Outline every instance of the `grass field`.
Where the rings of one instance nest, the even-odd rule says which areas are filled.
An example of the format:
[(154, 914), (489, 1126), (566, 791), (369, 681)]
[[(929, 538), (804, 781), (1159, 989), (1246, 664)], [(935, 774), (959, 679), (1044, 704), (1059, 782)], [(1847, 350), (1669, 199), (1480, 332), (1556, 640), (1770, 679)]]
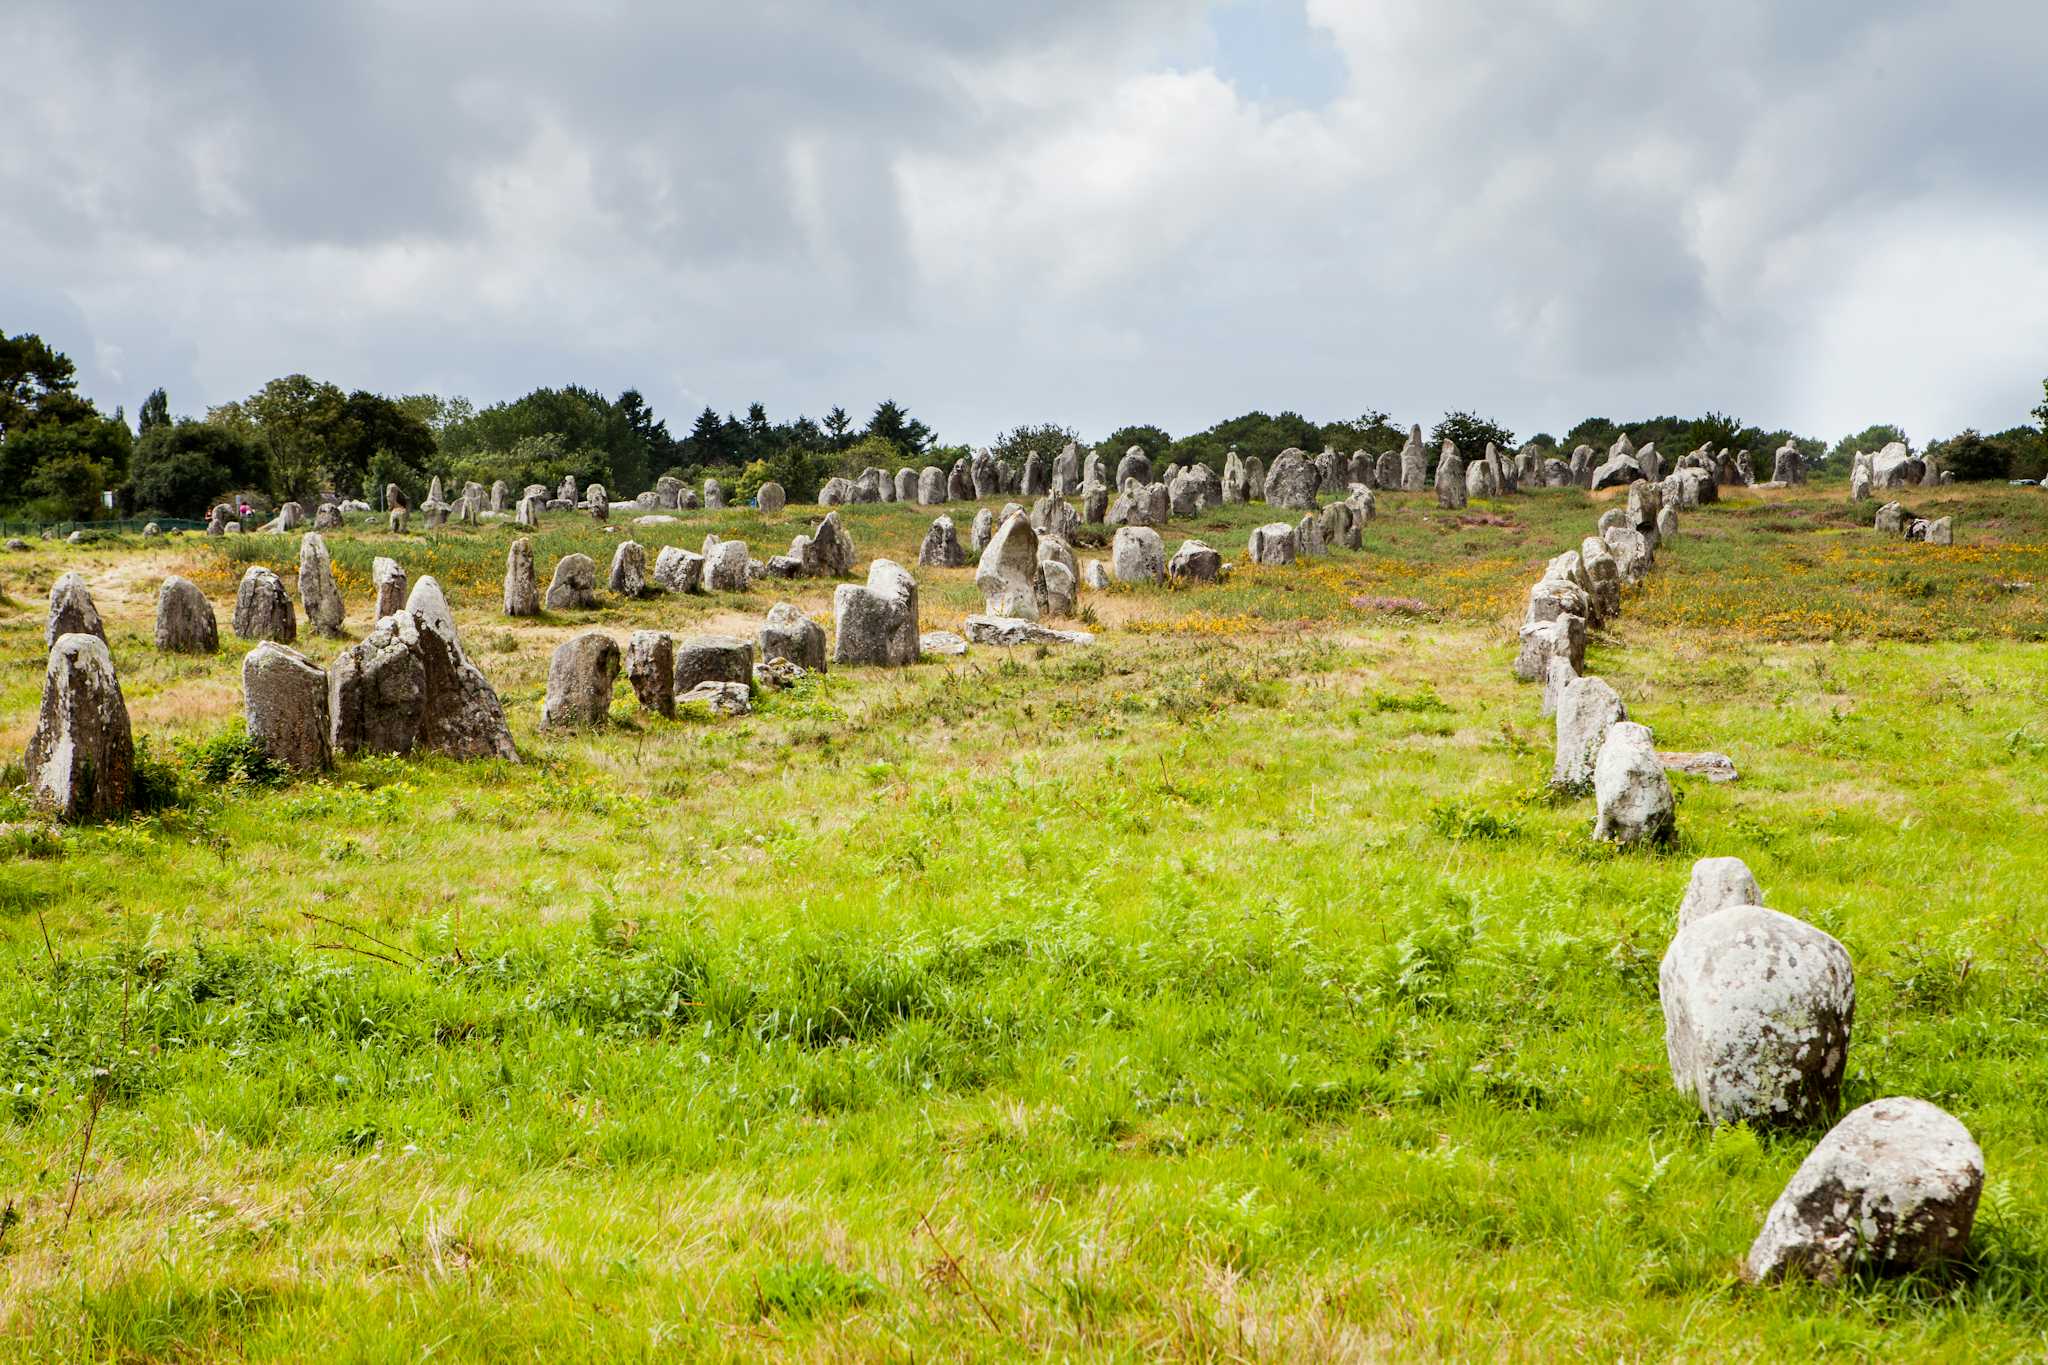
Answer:
[[(583, 738), (535, 733), (550, 648), (584, 626), (745, 630), (782, 594), (825, 617), (831, 586), (793, 583), (514, 623), (496, 614), (506, 531), (327, 537), (360, 635), (374, 554), (442, 577), (469, 650), (499, 688), (526, 762), (353, 761), (320, 782), (220, 781), (242, 657), (226, 611), (245, 560), (296, 569), (295, 537), (56, 546), (0, 557), (0, 746), (19, 763), (41, 686), (43, 596), (73, 566), (92, 581), (139, 733), (179, 799), (124, 823), (51, 831), (0, 801), (0, 1099), (0, 1354), (28, 1359), (1158, 1358), (2040, 1356), (2048, 1339), (2048, 941), (2044, 941), (2048, 494), (1947, 488), (1907, 504), (1957, 518), (1955, 547), (1884, 543), (1831, 487), (1703, 508), (1588, 654), (1667, 749), (1722, 749), (1743, 773), (1727, 787), (1681, 778), (1678, 847), (1619, 855), (1591, 843), (1592, 805), (1546, 797), (1552, 731), (1508, 669), (1523, 594), (1543, 562), (1590, 531), (1603, 502), (1573, 491), (1526, 494), (1449, 518), (1420, 496), (1384, 495), (1364, 551), (1206, 587), (1085, 594), (1094, 649), (989, 651), (900, 671), (834, 671), (731, 721), (639, 719), (621, 685), (610, 732)], [(1846, 1103), (1913, 1093), (1951, 1109), (1984, 1147), (1990, 1177), (1968, 1264), (1943, 1277), (1759, 1290), (1739, 1284), (1737, 1261), (1816, 1133), (1710, 1131), (1668, 1081), (1655, 976), (1692, 860), (1712, 853), (1748, 859), (1773, 904), (1840, 937), (1860, 977)], [(166, 660), (149, 646), (156, 583), (175, 570), (198, 580), (222, 612), (222, 655)], [(739, 534), (765, 558), (807, 522), (731, 510), (636, 533), (648, 547)], [(928, 509), (845, 509), (860, 554), (913, 560)], [(926, 630), (980, 608), (968, 570), (919, 570)], [(542, 575), (571, 548), (607, 562), (613, 537), (566, 517), (537, 540)], [(1265, 510), (1227, 509), (1195, 530), (1232, 558)]]

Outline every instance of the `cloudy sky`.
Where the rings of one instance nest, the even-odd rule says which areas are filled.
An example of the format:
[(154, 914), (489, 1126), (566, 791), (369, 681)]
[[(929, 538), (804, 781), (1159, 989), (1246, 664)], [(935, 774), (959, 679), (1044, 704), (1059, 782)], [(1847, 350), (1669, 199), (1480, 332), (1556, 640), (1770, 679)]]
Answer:
[(1926, 437), (2023, 422), (2048, 372), (2048, 5), (2038, 0), (1043, 0), (1001, 7), (953, 0), (586, 0), (334, 0), (327, 4), (106, 2), (12, 7), (0, 160), (0, 330), (40, 332), (79, 360), (84, 387), (108, 408), (167, 385), (175, 411), (197, 412), (293, 370), (387, 392), (465, 393), (482, 405), (546, 383), (641, 389), (677, 427), (705, 403), (733, 411), (758, 398), (777, 416), (899, 398), (951, 440), (981, 443), (1016, 422), (1061, 421), (1097, 438), (1123, 422), (1155, 422), (1177, 435), (1256, 406), (1334, 419), (1379, 407), (1405, 422), (1475, 408), (1526, 434), (1583, 418), (1719, 410), (1829, 438), (1883, 419)]

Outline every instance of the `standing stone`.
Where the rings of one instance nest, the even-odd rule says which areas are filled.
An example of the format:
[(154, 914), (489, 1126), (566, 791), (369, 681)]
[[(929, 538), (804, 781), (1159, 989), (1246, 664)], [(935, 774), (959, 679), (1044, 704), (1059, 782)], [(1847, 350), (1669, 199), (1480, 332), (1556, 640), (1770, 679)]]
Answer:
[[(1374, 491), (1361, 484), (1353, 483), (1345, 500), (1351, 511), (1354, 522), (1360, 531), (1374, 520), (1376, 515), (1376, 496)], [(1348, 548), (1359, 549), (1359, 544), (1351, 544)]]
[(1402, 486), (1401, 454), (1397, 451), (1386, 451), (1379, 456), (1375, 464), (1374, 473), (1374, 483), (1377, 488), (1387, 490), (1399, 490)]
[(1428, 475), (1428, 462), (1420, 427), (1414, 424), (1399, 454), (1400, 479), (1399, 486), (1403, 491), (1418, 492), (1426, 490), (1429, 486)]
[(1804, 483), (1805, 479), (1803, 458), (1796, 446), (1788, 442), (1775, 452), (1773, 468), (1773, 481), (1787, 485)]
[(1906, 522), (1906, 513), (1903, 505), (1897, 502), (1889, 502), (1878, 510), (1874, 519), (1874, 528), (1877, 532), (1895, 537), (1903, 535)]
[(1244, 462), (1233, 447), (1226, 455), (1221, 484), (1222, 499), (1225, 503), (1235, 505), (1246, 503), (1249, 499), (1249, 481)]
[(756, 506), (763, 515), (778, 515), (786, 506), (786, 494), (781, 485), (773, 481), (767, 481), (760, 485), (756, 495)]
[(132, 804), (134, 748), (126, 705), (104, 639), (73, 631), (57, 638), (47, 661), (39, 715), (26, 752), (25, 771), (32, 806), (63, 819), (106, 817), (126, 812)]
[(1855, 1007), (1854, 973), (1847, 951), (1830, 935), (1795, 918), (1754, 905), (1728, 907), (1695, 918), (1678, 931), (1660, 965), (1659, 987), (1665, 1020), (1667, 1055), (1675, 1087), (1696, 1101), (1711, 1123), (1748, 1122), (1755, 1126), (1807, 1123), (1830, 1114), (1838, 1102)]
[(892, 561), (879, 558), (871, 562), (866, 585), (841, 584), (835, 589), (834, 610), (836, 637), (833, 662), (840, 665), (906, 666), (917, 662), (920, 653), (917, 584), (910, 573)]
[(1115, 489), (1120, 490), (1133, 480), (1141, 484), (1149, 484), (1153, 479), (1153, 465), (1141, 447), (1131, 446), (1119, 461), (1114, 482)]
[(1166, 557), (1162, 540), (1155, 530), (1141, 526), (1126, 526), (1117, 530), (1112, 541), (1111, 572), (1116, 581), (1127, 583), (1158, 583), (1165, 577)]
[(1614, 689), (1599, 677), (1580, 677), (1564, 689), (1557, 702), (1555, 729), (1555, 757), (1551, 786), (1570, 792), (1582, 790), (1593, 782), (1598, 760), (1611, 727), (1627, 720), (1627, 710)]
[(674, 658), (674, 640), (667, 632), (642, 629), (631, 634), (624, 656), (625, 672), (642, 708), (672, 719), (675, 713)]
[(1744, 1262), (1744, 1278), (1762, 1284), (1797, 1275), (1833, 1284), (1861, 1265), (1883, 1273), (1933, 1269), (1966, 1253), (1984, 1181), (1984, 1155), (1965, 1126), (1939, 1107), (1914, 1097), (1889, 1097), (1873, 1101), (1847, 1115), (1815, 1146), (1774, 1204)]
[(403, 607), (407, 591), (407, 576), (402, 566), (395, 559), (380, 556), (373, 559), (372, 580), (375, 597), (373, 620), (379, 619)]
[(675, 644), (673, 659), (674, 689), (679, 696), (707, 682), (723, 682), (751, 685), (755, 650), (751, 642), (735, 636), (716, 634), (703, 634), (686, 637)]
[[(947, 486), (948, 498), (953, 501), (972, 501), (981, 496), (974, 482), (972, 461), (964, 457), (955, 461), (950, 471)], [(990, 496), (997, 492), (996, 485), (990, 484)]]
[(1519, 632), (1520, 649), (1514, 667), (1515, 677), (1524, 682), (1548, 681), (1551, 673), (1550, 664), (1553, 659), (1562, 659), (1575, 677), (1583, 670), (1586, 624), (1583, 616), (1565, 610), (1543, 620), (1524, 623)]
[(1678, 929), (1683, 930), (1696, 920), (1726, 909), (1763, 904), (1763, 893), (1747, 865), (1739, 858), (1723, 856), (1700, 859), (1693, 865), (1687, 890), (1678, 911)]
[(1046, 611), (1056, 616), (1071, 616), (1075, 609), (1079, 585), (1079, 569), (1070, 546), (1063, 536), (1055, 535), (1040, 535), (1038, 542), (1037, 565), (1037, 590), (1042, 594)]
[(496, 479), (491, 486), (489, 495), (488, 510), (494, 514), (503, 514), (507, 509), (506, 505), (510, 491), (505, 481)]
[(898, 470), (895, 476), (895, 501), (902, 503), (915, 503), (920, 501), (918, 472), (906, 466)]
[(243, 665), (244, 711), (248, 734), (267, 755), (298, 773), (321, 772), (331, 765), (328, 675), (296, 651), (266, 640), (245, 656)]
[(1104, 525), (1109, 505), (1109, 491), (1105, 485), (1094, 482), (1084, 483), (1082, 494), (1082, 520), (1090, 525)]
[(1294, 510), (1315, 511), (1318, 505), (1319, 472), (1300, 450), (1290, 448), (1277, 456), (1265, 477), (1265, 500), (1267, 505)]
[(1080, 518), (1070, 503), (1059, 497), (1049, 495), (1038, 500), (1031, 511), (1031, 521), (1034, 529), (1042, 536), (1052, 536), (1071, 541), (1080, 526)]
[(706, 510), (723, 510), (726, 505), (726, 496), (723, 488), (717, 479), (706, 477), (703, 486), (703, 503)]
[(1031, 451), (1027, 455), (1022, 468), (1019, 490), (1026, 498), (1035, 498), (1045, 496), (1050, 491), (1049, 472), (1044, 462), (1036, 451)]
[(1321, 533), (1320, 523), (1316, 515), (1305, 515), (1296, 526), (1295, 533), (1296, 555), (1300, 558), (1318, 557), (1324, 554), (1327, 548)]
[(621, 543), (616, 547), (609, 571), (607, 585), (610, 592), (629, 599), (638, 599), (647, 593), (647, 569), (644, 549), (636, 542), (629, 540)]
[(588, 555), (573, 552), (558, 561), (545, 597), (545, 605), (549, 611), (586, 610), (597, 607), (595, 565)]
[(196, 586), (184, 578), (174, 575), (166, 578), (160, 588), (155, 621), (155, 642), (159, 652), (212, 653), (218, 650), (217, 620), (213, 607)]
[(1254, 564), (1270, 567), (1281, 567), (1294, 563), (1298, 547), (1296, 529), (1284, 523), (1272, 523), (1258, 528), (1252, 532), (1247, 545), (1247, 560)]
[(824, 628), (790, 603), (777, 603), (770, 610), (759, 632), (758, 643), (762, 660), (783, 659), (814, 673), (827, 672), (827, 638)]
[(1468, 501), (1468, 487), (1463, 460), (1453, 442), (1447, 438), (1443, 443), (1436, 470), (1434, 484), (1439, 508), (1449, 510), (1464, 508)]
[(970, 539), (968, 551), (978, 559), (985, 549), (993, 535), (995, 523), (993, 511), (986, 507), (978, 509), (970, 525)]
[(1644, 471), (1637, 457), (1635, 447), (1627, 435), (1623, 432), (1610, 449), (1607, 459), (1592, 471), (1589, 487), (1595, 491), (1609, 487), (1625, 487), (1644, 476)]
[(1318, 524), (1319, 535), (1325, 547), (1358, 550), (1362, 543), (1357, 519), (1350, 502), (1333, 502), (1322, 511)]
[(811, 529), (809, 545), (804, 556), (804, 571), (807, 576), (830, 577), (844, 577), (853, 573), (857, 557), (856, 549), (836, 512), (829, 512)]
[(229, 509), (224, 505), (216, 505), (210, 512), (205, 532), (207, 536), (220, 536), (224, 534), (229, 517)]
[[(503, 611), (507, 617), (528, 617), (540, 615), (540, 604), (532, 547), (529, 539), (521, 537), (514, 540), (509, 548), (503, 587)], [(397, 608), (387, 609), (384, 588), (379, 584), (379, 619)], [(403, 574), (400, 570), (396, 586), (399, 591), (403, 591)]]
[(340, 509), (332, 503), (323, 503), (315, 510), (314, 529), (318, 531), (327, 531), (339, 529), (344, 525)]
[(919, 472), (916, 502), (922, 505), (942, 505), (947, 501), (948, 483), (946, 471), (937, 466), (926, 466)]
[(598, 729), (608, 723), (611, 696), (621, 667), (621, 653), (616, 642), (602, 631), (588, 630), (570, 638), (555, 649), (551, 658), (542, 713), (542, 727), (548, 729)]
[(1008, 516), (982, 552), (976, 574), (976, 587), (982, 594), (987, 615), (1037, 620), (1041, 610), (1037, 573), (1038, 538), (1028, 519), (1019, 513)]
[(1076, 444), (1069, 441), (1052, 463), (1050, 494), (1062, 498), (1073, 496), (1080, 488), (1082, 483), (1080, 458)]
[(1200, 540), (1188, 539), (1177, 549), (1168, 565), (1168, 575), (1177, 581), (1190, 582), (1216, 582), (1222, 574), (1222, 562), (1220, 554)]
[(1609, 726), (1594, 767), (1593, 781), (1597, 810), (1594, 838), (1629, 845), (1644, 841), (1663, 841), (1673, 830), (1675, 804), (1667, 776), (1655, 750), (1653, 737), (1646, 726), (1623, 720)]
[(1497, 496), (1500, 490), (1495, 480), (1495, 470), (1484, 458), (1471, 462), (1465, 472), (1466, 493), (1468, 498), (1488, 499)]
[(328, 673), (329, 710), (333, 750), (346, 754), (365, 752), (403, 755), (417, 750), (461, 759), (500, 758), (516, 762), (518, 756), (498, 698), (480, 671), (465, 658), (445, 619), (446, 604), (430, 576), (415, 587), (412, 599), (430, 610), (427, 616), (416, 615), (408, 606), (379, 620), (363, 640), (338, 655)]
[(76, 571), (66, 571), (53, 584), (49, 596), (45, 635), (45, 647), (53, 647), (58, 639), (67, 634), (86, 634), (105, 641), (104, 627), (84, 578)]
[(658, 553), (654, 571), (654, 582), (666, 592), (680, 594), (695, 593), (701, 589), (704, 560), (702, 555), (676, 546), (665, 546)]
[(844, 477), (836, 476), (827, 480), (821, 488), (818, 499), (818, 505), (824, 507), (836, 507), (851, 504), (857, 500), (855, 487), (852, 481)]
[(966, 554), (959, 543), (952, 518), (942, 515), (934, 520), (921, 546), (918, 558), (919, 566), (955, 568), (965, 566)]
[(301, 539), (298, 579), (301, 605), (305, 611), (308, 627), (318, 634), (330, 637), (341, 637), (345, 610), (333, 573), (330, 559), (322, 538), (317, 532), (306, 532)]
[(296, 640), (297, 626), (293, 606), (282, 582), (274, 572), (261, 566), (250, 565), (239, 584), (232, 626), (235, 634), (243, 639), (276, 641), (290, 643)]
[(592, 483), (587, 494), (587, 504), (590, 516), (595, 522), (608, 522), (610, 502), (608, 492), (602, 484)]
[(706, 592), (746, 592), (750, 578), (750, 555), (746, 542), (736, 541), (719, 541), (705, 557), (703, 582)]
[(1929, 522), (1926, 539), (1928, 543), (1939, 545), (1953, 545), (1952, 518), (1945, 516)]
[(1679, 527), (1678, 509), (1671, 506), (1665, 506), (1659, 509), (1657, 520), (1658, 542), (1668, 541), (1676, 537)]

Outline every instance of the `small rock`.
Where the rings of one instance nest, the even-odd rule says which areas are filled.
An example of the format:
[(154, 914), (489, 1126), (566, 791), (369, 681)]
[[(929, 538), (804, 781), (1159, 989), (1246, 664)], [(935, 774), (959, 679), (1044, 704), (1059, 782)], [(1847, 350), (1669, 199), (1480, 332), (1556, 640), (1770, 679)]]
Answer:
[(945, 631), (924, 632), (919, 641), (924, 654), (943, 656), (964, 656), (968, 651), (968, 642), (961, 635)]
[(1682, 752), (1659, 752), (1658, 759), (1666, 771), (1707, 778), (1710, 783), (1723, 783), (1735, 781), (1740, 776), (1730, 756), (1715, 752), (1686, 753)]
[(751, 689), (747, 683), (706, 681), (675, 697), (677, 708), (700, 705), (706, 707), (715, 714), (730, 716), (742, 716), (752, 713)]
[(1013, 646), (1029, 644), (1063, 644), (1086, 645), (1094, 643), (1094, 634), (1081, 631), (1064, 631), (1045, 627), (1031, 619), (990, 615), (971, 615), (964, 620), (963, 629), (968, 639), (974, 643), (996, 646)]

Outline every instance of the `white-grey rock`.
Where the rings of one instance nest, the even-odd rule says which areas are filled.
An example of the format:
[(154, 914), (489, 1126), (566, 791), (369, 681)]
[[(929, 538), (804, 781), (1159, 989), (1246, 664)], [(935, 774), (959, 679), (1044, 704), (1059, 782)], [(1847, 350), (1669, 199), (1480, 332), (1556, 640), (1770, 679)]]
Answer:
[(675, 704), (679, 711), (686, 707), (703, 707), (715, 715), (740, 716), (750, 714), (753, 710), (750, 683), (739, 683), (727, 681), (706, 681), (676, 695)]
[(1855, 1007), (1854, 973), (1847, 951), (1832, 937), (1805, 922), (1753, 904), (1700, 913), (1679, 929), (1662, 961), (1659, 978), (1669, 1064), (1677, 1090), (1695, 1099), (1708, 1119), (1716, 1123), (1744, 1121), (1758, 1126), (1807, 1123), (1831, 1113), (1839, 1097)]
[(1729, 908), (1763, 905), (1763, 893), (1747, 865), (1739, 857), (1723, 856), (1700, 859), (1694, 864), (1687, 889), (1679, 907), (1677, 927), (1682, 930), (1696, 920)]
[[(372, 583), (375, 594), (373, 621), (403, 607), (408, 587), (406, 571), (395, 559), (378, 555), (373, 561)], [(531, 596), (532, 586), (531, 557), (528, 553), (528, 591)]]
[(1163, 579), (1166, 571), (1166, 558), (1163, 543), (1156, 530), (1142, 526), (1125, 526), (1117, 530), (1112, 540), (1111, 571), (1116, 581), (1124, 583), (1157, 583)]
[(759, 632), (758, 644), (763, 661), (782, 659), (792, 662), (813, 673), (827, 672), (828, 641), (824, 628), (790, 603), (777, 603), (770, 610)]
[(159, 590), (155, 622), (155, 642), (159, 652), (212, 653), (218, 650), (217, 617), (211, 604), (194, 584), (184, 578), (174, 575), (166, 578)]
[(298, 579), (301, 605), (306, 615), (308, 627), (318, 634), (332, 638), (341, 636), (345, 610), (332, 570), (330, 557), (321, 536), (316, 532), (307, 532), (301, 538)]
[[(540, 605), (532, 547), (529, 539), (521, 537), (514, 540), (509, 548), (503, 587), (503, 612), (511, 617), (530, 617), (539, 615)], [(379, 619), (397, 608), (387, 608), (384, 587), (379, 585)], [(401, 571), (396, 587), (403, 591), (403, 576)]]
[(1111, 585), (1112, 579), (1107, 565), (1100, 559), (1090, 559), (1084, 567), (1082, 576), (1084, 585), (1091, 590), (1105, 590)]
[(645, 595), (648, 589), (647, 568), (644, 548), (634, 541), (626, 540), (615, 548), (608, 575), (608, 588), (611, 593), (630, 599), (636, 599)]
[(685, 594), (700, 591), (705, 557), (697, 553), (675, 546), (665, 546), (658, 552), (654, 570), (654, 583), (668, 593)]
[(668, 632), (653, 630), (638, 630), (630, 636), (624, 655), (624, 667), (629, 683), (643, 709), (671, 719), (674, 715), (674, 639)]
[(265, 640), (245, 656), (243, 664), (244, 712), (248, 734), (270, 757), (299, 773), (322, 771), (330, 766), (329, 682), (326, 672), (289, 647)]
[(545, 605), (549, 611), (587, 610), (597, 607), (595, 565), (589, 556), (573, 552), (557, 562), (545, 600)]
[(1594, 778), (1597, 761), (1611, 726), (1627, 720), (1627, 711), (1615, 689), (1598, 677), (1579, 677), (1564, 688), (1557, 699), (1555, 730), (1555, 754), (1551, 785), (1566, 790), (1580, 790), (1589, 786)]
[(1031, 644), (1059, 644), (1088, 645), (1094, 643), (1095, 635), (1084, 631), (1063, 631), (1041, 625), (1034, 619), (978, 614), (964, 618), (963, 629), (968, 640), (978, 644), (1007, 647)]
[(104, 628), (92, 597), (83, 576), (74, 571), (67, 571), (56, 579), (50, 591), (46, 620), (45, 647), (53, 647), (58, 639), (67, 634), (87, 634), (105, 641)]
[(25, 755), (25, 770), (31, 805), (63, 820), (112, 816), (127, 811), (132, 805), (134, 753), (128, 713), (106, 642), (97, 635), (69, 631), (56, 639), (47, 660), (38, 718)]
[(232, 625), (235, 634), (243, 639), (268, 640), (290, 643), (296, 640), (297, 626), (293, 606), (282, 582), (274, 572), (260, 565), (252, 565), (247, 568), (239, 585)]
[(465, 657), (451, 626), (440, 619), (447, 607), (432, 576), (424, 577), (412, 592), (429, 614), (422, 616), (404, 608), (379, 620), (364, 639), (338, 655), (328, 670), (331, 747), (337, 754), (431, 752), (459, 759), (498, 758), (516, 762), (518, 757), (499, 699), (479, 669)]
[(744, 541), (719, 541), (706, 555), (702, 575), (702, 580), (705, 590), (711, 592), (744, 592), (748, 589), (751, 573), (751, 561), (748, 547)]
[(616, 642), (604, 632), (589, 629), (558, 645), (551, 658), (542, 715), (544, 729), (596, 729), (607, 724), (612, 693), (621, 667), (621, 652)]
[(674, 689), (679, 695), (707, 680), (750, 684), (755, 656), (754, 643), (736, 636), (700, 633), (675, 642), (673, 653), (673, 671)]
[(1038, 538), (1029, 521), (1020, 511), (1007, 515), (981, 554), (975, 581), (989, 615), (1037, 620), (1043, 607), (1038, 571)]
[(835, 636), (833, 662), (839, 665), (909, 666), (919, 660), (918, 589), (914, 577), (901, 566), (887, 559), (872, 560), (866, 585), (840, 584), (834, 591)]
[(1319, 507), (1318, 496), (1321, 484), (1321, 473), (1300, 449), (1290, 448), (1277, 455), (1265, 475), (1264, 500), (1268, 505), (1292, 510), (1315, 511)]
[(1294, 563), (1297, 551), (1297, 529), (1284, 523), (1277, 522), (1255, 528), (1249, 538), (1246, 557), (1249, 563), (1270, 567), (1281, 567)]
[(968, 651), (968, 643), (963, 637), (953, 632), (941, 631), (930, 631), (921, 635), (921, 649), (924, 654), (936, 656), (964, 656)]
[(1886, 1272), (1933, 1268), (1966, 1252), (1984, 1181), (1984, 1154), (1965, 1126), (1940, 1108), (1917, 1098), (1889, 1097), (1868, 1103), (1843, 1118), (1812, 1150), (1774, 1204), (1745, 1260), (1744, 1277), (1756, 1283), (1800, 1275), (1831, 1284), (1859, 1265)]
[(1222, 563), (1220, 554), (1200, 540), (1189, 539), (1183, 541), (1168, 564), (1168, 576), (1178, 581), (1213, 583), (1221, 577)]
[(1675, 803), (1670, 786), (1655, 749), (1653, 736), (1646, 726), (1621, 720), (1609, 727), (1595, 764), (1593, 781), (1597, 810), (1594, 838), (1626, 845), (1665, 839), (1673, 829)]
[(763, 515), (777, 515), (786, 507), (787, 493), (780, 484), (772, 480), (762, 482), (756, 493), (756, 506)]

